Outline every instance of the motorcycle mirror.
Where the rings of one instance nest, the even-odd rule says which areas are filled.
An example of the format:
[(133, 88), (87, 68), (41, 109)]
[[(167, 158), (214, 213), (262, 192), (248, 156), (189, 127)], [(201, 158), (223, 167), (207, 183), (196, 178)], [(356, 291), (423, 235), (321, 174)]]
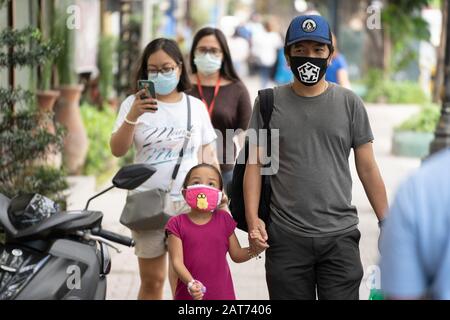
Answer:
[(86, 204), (84, 210), (88, 210), (89, 205), (91, 201), (115, 187), (122, 189), (131, 190), (135, 189), (147, 180), (156, 172), (155, 168), (149, 165), (145, 164), (133, 164), (121, 168), (112, 179), (113, 184), (114, 185), (102, 191), (89, 199)]
[(117, 172), (112, 181), (114, 186), (121, 189), (132, 190), (136, 188), (146, 181), (156, 172), (155, 168), (147, 164), (134, 164), (123, 167)]

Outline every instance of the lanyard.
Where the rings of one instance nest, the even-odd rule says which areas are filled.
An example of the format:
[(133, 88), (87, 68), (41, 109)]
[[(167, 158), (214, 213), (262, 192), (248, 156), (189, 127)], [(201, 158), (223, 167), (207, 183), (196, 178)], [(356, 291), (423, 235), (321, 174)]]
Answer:
[(215, 86), (214, 95), (210, 105), (207, 103), (203, 93), (203, 89), (202, 88), (200, 79), (198, 75), (197, 76), (197, 85), (201, 100), (202, 100), (206, 107), (211, 118), (215, 103), (216, 98), (220, 89), (220, 84), (221, 78), (219, 74), (219, 76)]

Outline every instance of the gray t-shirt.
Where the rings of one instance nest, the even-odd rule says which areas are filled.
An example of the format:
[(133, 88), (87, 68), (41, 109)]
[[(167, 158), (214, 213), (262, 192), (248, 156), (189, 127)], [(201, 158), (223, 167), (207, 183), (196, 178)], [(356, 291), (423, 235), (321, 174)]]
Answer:
[[(367, 114), (362, 100), (351, 91), (330, 82), (328, 89), (323, 93), (314, 97), (299, 97), (289, 85), (274, 88), (274, 107), (270, 123), (270, 129), (279, 129), (279, 139), (273, 134), (272, 145), (279, 140), (279, 152), (272, 146), (272, 161), (276, 161), (278, 171), (270, 177), (272, 190), (271, 205), (271, 220), (280, 227), (299, 235), (311, 237), (320, 237), (338, 235), (355, 229), (358, 223), (357, 210), (352, 204), (352, 182), (348, 159), (351, 149), (372, 141), (373, 136)], [(249, 128), (260, 130), (263, 126), (258, 97), (254, 106)], [(279, 162), (273, 159), (278, 154)], [(257, 143), (263, 145), (263, 140)]]

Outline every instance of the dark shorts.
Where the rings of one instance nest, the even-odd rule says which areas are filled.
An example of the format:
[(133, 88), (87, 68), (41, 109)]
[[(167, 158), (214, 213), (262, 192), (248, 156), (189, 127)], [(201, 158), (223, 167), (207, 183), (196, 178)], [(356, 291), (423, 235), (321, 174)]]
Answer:
[(270, 299), (279, 300), (287, 299), (292, 300), (339, 300), (359, 300), (359, 288), (363, 275), (363, 271), (359, 249), (360, 231), (356, 229), (342, 235), (330, 237), (301, 237), (285, 231), (271, 222), (268, 227), (268, 243), (271, 247), (266, 250), (266, 277)]

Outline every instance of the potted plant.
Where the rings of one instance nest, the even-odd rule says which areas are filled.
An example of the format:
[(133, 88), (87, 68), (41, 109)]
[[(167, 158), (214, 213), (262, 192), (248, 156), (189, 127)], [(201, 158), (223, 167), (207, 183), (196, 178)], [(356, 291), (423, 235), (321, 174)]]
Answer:
[[(64, 206), (64, 192), (67, 187), (65, 173), (61, 170), (47, 166), (45, 161), (52, 150), (56, 152), (62, 147), (63, 131), (58, 126), (53, 134), (41, 123), (42, 113), (36, 105), (35, 93), (18, 87), (9, 86), (0, 90), (0, 192), (10, 198), (22, 193), (38, 192), (53, 199), (59, 200)], [(42, 41), (38, 30), (31, 28), (17, 30), (8, 28), (0, 32), (0, 69), (6, 69), (13, 70), (20, 67), (41, 65), (45, 63), (52, 52), (52, 48)], [(34, 44), (29, 46), (31, 38)]]
[(32, 39), (31, 48), (36, 47), (36, 42), (39, 42), (40, 47), (44, 47), (47, 52), (47, 59), (41, 63), (38, 67), (39, 76), (38, 87), (36, 94), (38, 107), (42, 113), (44, 125), (45, 125), (50, 133), (55, 133), (55, 127), (53, 122), (54, 106), (56, 101), (60, 94), (59, 91), (51, 89), (52, 65), (55, 58), (60, 50), (60, 48), (55, 41), (48, 40), (44, 41), (42, 34), (39, 30), (36, 30)]
[[(58, 97), (60, 96), (60, 92), (56, 90), (52, 90), (51, 82), (52, 76), (52, 65), (55, 57), (61, 48), (55, 42), (50, 40), (44, 41), (39, 34), (39, 40), (50, 49), (47, 58), (48, 59), (38, 66), (39, 79), (36, 93), (37, 103), (40, 113), (40, 125), (50, 133), (55, 135), (56, 131), (54, 120), (54, 106)], [(39, 160), (43, 163), (55, 168), (60, 168), (62, 161), (62, 155), (55, 145), (51, 145), (48, 151), (48, 155), (45, 160)]]
[(56, 90), (51, 90), (51, 84), (50, 86), (51, 76), (51, 71), (52, 67), (51, 63), (47, 62), (41, 68), (41, 79), (39, 83), (38, 90), (36, 94), (37, 96), (37, 102), (40, 109), (44, 112), (53, 112), (54, 106), (58, 97), (60, 96), (60, 92)]
[(65, 9), (69, 2), (65, 1), (60, 1), (59, 6), (56, 11), (55, 24), (53, 28), (53, 38), (57, 40), (61, 46), (61, 51), (56, 59), (56, 63), (59, 85), (60, 96), (57, 102), (56, 113), (56, 120), (67, 128), (67, 134), (64, 141), (64, 162), (69, 174), (80, 174), (86, 158), (88, 147), (88, 138), (80, 113), (80, 101), (83, 85), (78, 84), (76, 74), (74, 70), (74, 30), (70, 29), (66, 24), (67, 16)]
[(436, 105), (430, 104), (424, 106), (419, 113), (413, 115), (394, 129), (394, 134), (392, 140), (392, 154), (400, 156), (423, 158), (429, 154), (429, 146), (434, 137), (434, 132), (440, 116), (440, 108)]

